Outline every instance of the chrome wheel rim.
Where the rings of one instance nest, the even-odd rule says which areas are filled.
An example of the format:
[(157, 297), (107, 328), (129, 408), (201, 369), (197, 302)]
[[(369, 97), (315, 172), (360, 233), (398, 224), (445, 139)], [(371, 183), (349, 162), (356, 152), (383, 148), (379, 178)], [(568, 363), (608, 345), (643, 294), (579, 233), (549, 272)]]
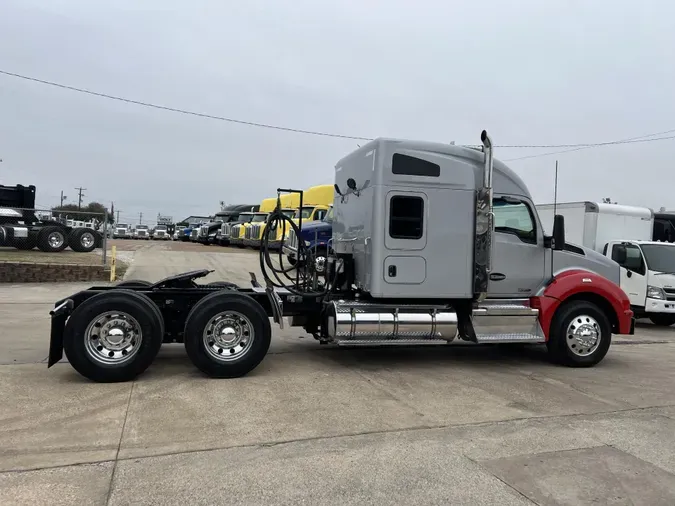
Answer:
[(136, 319), (127, 313), (116, 311), (109, 311), (99, 315), (91, 321), (85, 333), (85, 349), (88, 355), (96, 362), (110, 366), (116, 366), (127, 362), (135, 356), (140, 348), (142, 340), (142, 331), (140, 325)]
[(248, 352), (255, 338), (255, 334), (252, 323), (247, 317), (240, 313), (235, 311), (225, 311), (215, 315), (210, 319), (205, 327), (203, 334), (203, 344), (208, 354), (216, 360), (222, 362), (230, 362), (239, 359)]
[(318, 274), (323, 274), (325, 270), (326, 261), (326, 257), (322, 255), (321, 256), (317, 256), (315, 259), (315, 269)]
[(582, 357), (591, 355), (597, 348), (601, 340), (601, 330), (597, 320), (590, 316), (586, 315), (579, 315), (574, 318), (567, 327), (566, 336), (566, 342), (570, 351), (576, 355)]
[(81, 243), (85, 248), (89, 248), (90, 247), (94, 244), (94, 235), (88, 232), (84, 233), (81, 237)]
[(65, 240), (65, 238), (63, 234), (55, 231), (48, 235), (48, 242), (51, 248), (59, 248), (64, 244)]

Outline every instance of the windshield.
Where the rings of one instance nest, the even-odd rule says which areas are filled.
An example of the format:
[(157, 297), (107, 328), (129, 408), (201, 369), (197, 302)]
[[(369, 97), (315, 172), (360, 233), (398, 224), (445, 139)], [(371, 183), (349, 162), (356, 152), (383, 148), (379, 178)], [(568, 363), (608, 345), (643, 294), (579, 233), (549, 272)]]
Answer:
[(167, 229), (166, 225), (158, 225), (154, 228), (156, 228), (156, 230), (165, 230)]
[(295, 211), (294, 218), (300, 218), (300, 215), (304, 221), (305, 218), (306, 219), (310, 217), (314, 209), (313, 205), (312, 207), (304, 207)]
[(251, 222), (254, 216), (255, 215), (249, 214), (242, 214), (240, 217), (240, 221), (244, 223), (248, 223)]
[(282, 214), (287, 217), (292, 218), (297, 214), (297, 211), (295, 210), (281, 210)]
[(332, 222), (333, 220), (333, 207), (330, 207), (326, 215), (323, 220), (325, 222)]
[(236, 221), (238, 221), (240, 217), (240, 214), (234, 213), (235, 214), (230, 214), (226, 216), (223, 217), (223, 221), (224, 223), (228, 223)]
[(255, 223), (264, 222), (267, 220), (267, 214), (263, 214), (259, 215), (255, 215), (252, 220), (251, 222)]
[(122, 223), (118, 223), (117, 226), (119, 228), (126, 228), (129, 226), (126, 224)]
[(675, 274), (675, 246), (663, 244), (642, 244), (641, 246), (647, 265), (650, 270), (655, 271)]
[(137, 225), (137, 227), (135, 228), (143, 230), (148, 228), (148, 226), (146, 225)]

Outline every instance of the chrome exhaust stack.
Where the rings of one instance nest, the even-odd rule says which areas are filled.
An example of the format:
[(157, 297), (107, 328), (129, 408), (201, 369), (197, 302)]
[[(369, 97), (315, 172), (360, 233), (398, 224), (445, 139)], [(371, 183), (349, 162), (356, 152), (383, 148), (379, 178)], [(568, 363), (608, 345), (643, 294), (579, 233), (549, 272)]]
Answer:
[(476, 190), (475, 236), (474, 249), (474, 286), (473, 290), (475, 299), (481, 301), (486, 297), (488, 288), (489, 274), (492, 268), (492, 247), (494, 227), (494, 219), (492, 203), (493, 191), (492, 187), (493, 167), (493, 143), (486, 130), (481, 132), (481, 141), (483, 145), (484, 159), (484, 164), (482, 185)]

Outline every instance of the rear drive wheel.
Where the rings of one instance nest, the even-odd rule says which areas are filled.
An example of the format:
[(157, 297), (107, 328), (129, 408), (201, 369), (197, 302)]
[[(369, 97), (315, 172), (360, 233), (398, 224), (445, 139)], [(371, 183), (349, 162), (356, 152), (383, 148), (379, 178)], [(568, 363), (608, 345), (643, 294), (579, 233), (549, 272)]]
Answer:
[(151, 299), (142, 294), (127, 290), (111, 290), (97, 295), (83, 302), (73, 313), (68, 320), (64, 333), (64, 350), (70, 364), (81, 374), (89, 379), (99, 382), (119, 382), (131, 380), (146, 370), (157, 354), (162, 344), (164, 333), (164, 324), (160, 311)]
[(184, 335), (186, 351), (193, 364), (208, 376), (216, 378), (231, 378), (243, 376), (252, 370), (262, 361), (268, 350), (271, 339), (271, 328), (267, 314), (257, 302), (249, 297), (232, 291), (222, 290), (205, 297), (195, 305), (187, 318)]
[(675, 314), (666, 314), (660, 313), (658, 314), (653, 314), (649, 316), (649, 320), (650, 319), (654, 325), (661, 326), (670, 326), (675, 324)]
[(39, 231), (37, 238), (37, 245), (40, 250), (44, 252), (59, 252), (64, 250), (67, 246), (67, 235), (65, 230), (56, 226), (48, 226)]
[(72, 231), (68, 240), (68, 244), (73, 251), (80, 252), (90, 252), (94, 250), (96, 246), (96, 238), (92, 230), (85, 228), (77, 228)]
[(600, 362), (608, 352), (611, 341), (611, 326), (608, 318), (595, 304), (585, 301), (571, 301), (564, 304), (557, 310), (552, 322), (547, 345), (549, 353), (553, 360), (564, 365), (572, 367), (590, 367)]

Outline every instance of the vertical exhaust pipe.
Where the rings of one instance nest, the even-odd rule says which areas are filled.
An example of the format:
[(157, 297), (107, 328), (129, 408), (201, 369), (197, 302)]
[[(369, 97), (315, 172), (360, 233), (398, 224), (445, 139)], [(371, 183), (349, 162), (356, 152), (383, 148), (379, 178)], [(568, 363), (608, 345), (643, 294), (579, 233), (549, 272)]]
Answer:
[(493, 167), (493, 143), (486, 130), (481, 132), (481, 141), (483, 145), (484, 161), (482, 184), (476, 192), (475, 234), (474, 253), (474, 296), (476, 300), (481, 301), (486, 297), (488, 288), (489, 276), (492, 266), (492, 250), (494, 219), (492, 203), (493, 191), (492, 187)]

